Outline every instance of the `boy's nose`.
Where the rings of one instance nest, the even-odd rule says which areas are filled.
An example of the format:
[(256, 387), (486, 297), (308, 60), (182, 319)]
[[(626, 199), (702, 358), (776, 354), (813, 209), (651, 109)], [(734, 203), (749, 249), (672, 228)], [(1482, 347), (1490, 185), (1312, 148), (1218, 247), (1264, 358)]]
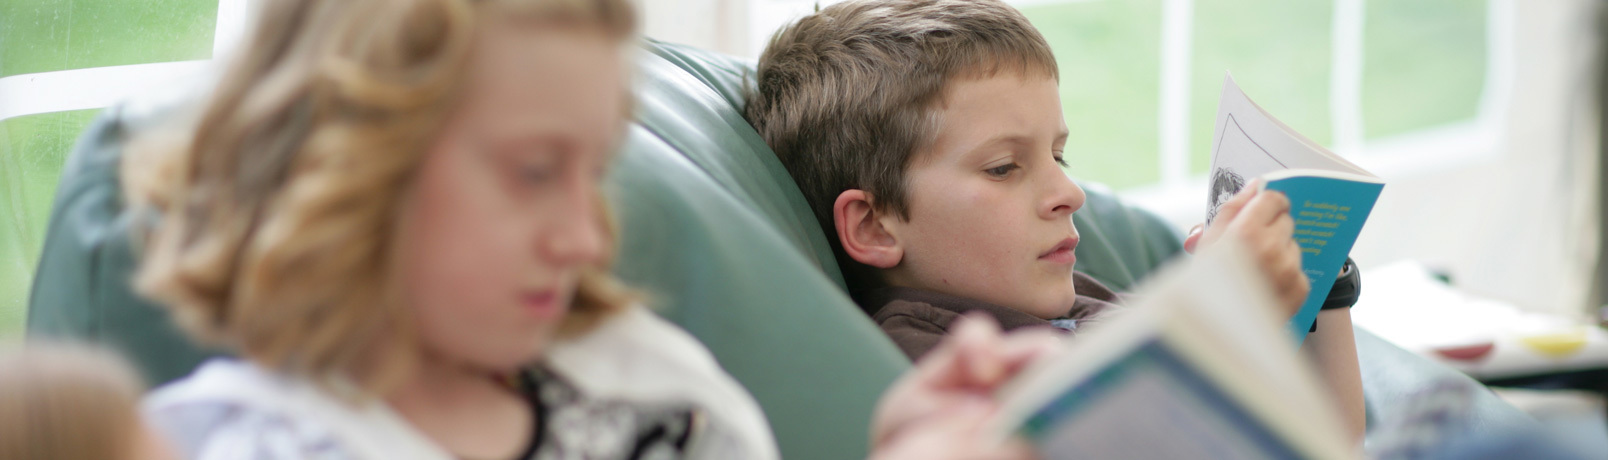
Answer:
[(1045, 201), (1041, 208), (1041, 214), (1043, 218), (1050, 219), (1066, 218), (1082, 207), (1086, 198), (1084, 191), (1062, 170), (1058, 168), (1049, 173), (1049, 183)]

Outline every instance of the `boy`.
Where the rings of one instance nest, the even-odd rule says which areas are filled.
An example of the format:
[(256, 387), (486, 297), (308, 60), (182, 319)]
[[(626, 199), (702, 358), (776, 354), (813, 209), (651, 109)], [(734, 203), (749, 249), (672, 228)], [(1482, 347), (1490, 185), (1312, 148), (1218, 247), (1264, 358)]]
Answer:
[[(1057, 63), (1042, 37), (1016, 9), (995, 0), (897, 0), (883, 2), (852, 0), (822, 9), (779, 32), (761, 57), (745, 114), (794, 177), (833, 246), (853, 297), (912, 359), (929, 351), (965, 311), (983, 311), (1009, 329), (1039, 326), (1075, 330), (1116, 308), (1117, 294), (1073, 269), (1078, 234), (1070, 216), (1084, 204), (1083, 191), (1066, 176), (1061, 152), (1068, 137), (1059, 100)], [(1227, 236), (1245, 241), (1274, 288), (1277, 300), (1292, 314), (1309, 292), (1283, 194), (1257, 192), (1251, 183), (1223, 206), (1210, 228), (1190, 234), (1186, 249)], [(1359, 440), (1363, 427), (1361, 387), (1347, 310), (1325, 310), (1307, 346), (1335, 393)]]

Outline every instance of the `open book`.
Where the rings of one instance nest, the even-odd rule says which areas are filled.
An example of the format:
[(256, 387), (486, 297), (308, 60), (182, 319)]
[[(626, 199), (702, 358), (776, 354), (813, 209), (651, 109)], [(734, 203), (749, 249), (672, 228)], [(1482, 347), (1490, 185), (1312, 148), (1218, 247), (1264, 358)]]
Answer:
[(1356, 458), (1357, 447), (1346, 442), (1339, 416), (1311, 370), (1290, 344), (1266, 284), (1238, 241), (1225, 240), (1201, 251), (1195, 258), (1174, 263), (1140, 289), (1139, 302), (1067, 341), (1067, 354), (1038, 361), (998, 392), (1002, 408), (989, 425), (1001, 439), (1013, 433), (1025, 437), (1045, 460), (1097, 458), (1312, 459)]
[(1215, 219), (1218, 208), (1253, 178), (1262, 177), (1264, 188), (1285, 193), (1291, 201), (1291, 213), (1295, 221), (1295, 237), (1302, 251), (1302, 268), (1311, 283), (1309, 296), (1287, 326), (1298, 342), (1304, 340), (1383, 188), (1383, 183), (1379, 178), (1304, 137), (1273, 117), (1249, 99), (1230, 77), (1226, 77), (1221, 96), (1214, 135), (1207, 225)]

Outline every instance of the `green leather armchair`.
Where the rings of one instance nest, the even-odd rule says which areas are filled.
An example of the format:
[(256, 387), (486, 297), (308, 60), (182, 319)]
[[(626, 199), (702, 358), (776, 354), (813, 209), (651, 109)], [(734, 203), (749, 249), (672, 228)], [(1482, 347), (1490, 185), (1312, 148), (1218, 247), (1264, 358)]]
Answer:
[[(695, 49), (649, 41), (638, 60), (637, 113), (607, 186), (621, 227), (616, 271), (623, 279), (649, 292), (659, 313), (682, 326), (708, 346), (722, 366), (756, 396), (767, 415), (786, 459), (862, 458), (867, 449), (869, 417), (878, 395), (910, 364), (845, 295), (841, 275), (824, 236), (798, 190), (777, 159), (740, 115), (743, 83), (752, 63)], [(131, 292), (128, 282), (138, 253), (128, 237), (117, 174), (122, 145), (139, 123), (161, 114), (113, 106), (86, 131), (66, 164), (29, 304), (29, 335), (64, 336), (106, 343), (127, 355), (153, 384), (180, 377), (213, 352), (196, 347), (178, 335), (161, 310)], [(1077, 249), (1080, 269), (1118, 290), (1131, 287), (1162, 262), (1182, 251), (1179, 235), (1158, 218), (1091, 187), (1087, 204), (1073, 217), (1084, 239)], [(1456, 374), (1358, 331), (1371, 414), (1385, 406), (1373, 396), (1410, 394), (1410, 388), (1396, 382), (1418, 383)], [(1492, 427), (1523, 414), (1497, 401), (1480, 409)], [(1380, 371), (1365, 362), (1376, 357), (1393, 365)]]

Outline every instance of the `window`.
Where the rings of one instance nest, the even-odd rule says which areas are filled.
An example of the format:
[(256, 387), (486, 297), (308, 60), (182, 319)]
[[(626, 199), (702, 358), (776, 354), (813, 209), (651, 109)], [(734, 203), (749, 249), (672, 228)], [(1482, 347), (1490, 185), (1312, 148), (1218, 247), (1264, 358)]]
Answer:
[(1483, 1), (1435, 0), (1407, 2), (1356, 0), (1293, 2), (1271, 0), (1096, 0), (1019, 2), (1019, 7), (1046, 36), (1061, 63), (1063, 101), (1074, 142), (1068, 148), (1073, 175), (1107, 184), (1121, 191), (1181, 185), (1209, 169), (1211, 126), (1224, 73), (1231, 71), (1238, 82), (1272, 113), (1306, 135), (1354, 159), (1398, 140), (1439, 130), (1465, 131), (1480, 119), (1487, 79), (1490, 5)]
[(0, 2), (0, 338), (21, 332), (29, 289), (45, 235), (50, 209), (67, 152), (100, 108), (196, 69), (229, 39), (238, 35), (244, 0), (151, 0), (136, 2), (78, 2), (45, 0)]
[(1162, 179), (1160, 120), (1163, 23), (1160, 0), (1047, 2), (1019, 6), (1052, 46), (1062, 77), (1061, 98), (1070, 135), (1066, 151), (1069, 169), (1081, 178), (1095, 180), (1119, 188), (1159, 183)]
[[(1012, 0), (1051, 44), (1062, 71), (1061, 94), (1071, 139), (1067, 150), (1073, 176), (1108, 185), (1147, 204), (1187, 193), (1194, 209), (1196, 190), (1210, 164), (1210, 137), (1223, 75), (1228, 72), (1269, 111), (1307, 136), (1372, 169), (1410, 160), (1401, 156), (1430, 156), (1435, 161), (1480, 155), (1500, 129), (1490, 107), (1499, 107), (1492, 80), (1503, 72), (1492, 44), (1501, 44), (1496, 19), (1512, 0), (1333, 0), (1293, 2), (1282, 0)], [(756, 56), (777, 27), (830, 1), (754, 0), (749, 7), (751, 55)]]

